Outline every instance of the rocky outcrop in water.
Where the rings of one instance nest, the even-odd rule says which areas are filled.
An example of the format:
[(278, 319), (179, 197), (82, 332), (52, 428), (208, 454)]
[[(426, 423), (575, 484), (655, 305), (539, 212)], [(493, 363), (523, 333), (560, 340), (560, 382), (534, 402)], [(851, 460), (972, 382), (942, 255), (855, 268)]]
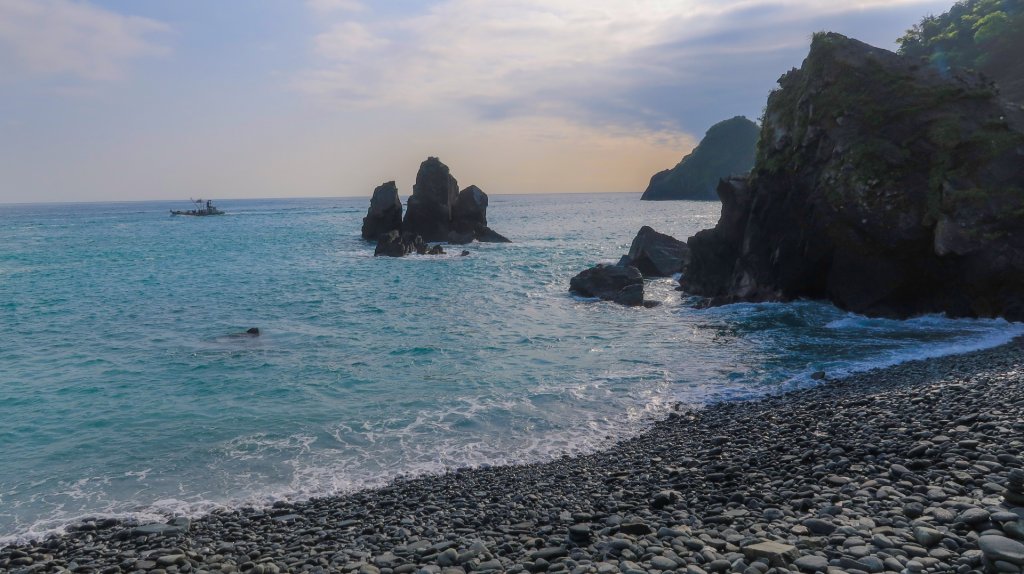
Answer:
[(381, 236), (375, 249), (374, 256), (402, 257), (414, 253), (421, 255), (437, 255), (444, 254), (443, 248), (439, 245), (430, 246), (418, 235), (408, 232), (400, 232), (395, 229)]
[(395, 182), (388, 182), (374, 190), (370, 208), (363, 224), (362, 235), (365, 239), (376, 240), (395, 230), (395, 235), (388, 237), (385, 245), (377, 247), (378, 254), (385, 253), (414, 252), (407, 249), (412, 244), (402, 238), (412, 239), (418, 236), (428, 242), (446, 241), (452, 244), (466, 244), (473, 241), (502, 243), (511, 241), (487, 226), (488, 195), (474, 184), (459, 192), (457, 180), (452, 176), (448, 167), (434, 156), (421, 163), (412, 194), (408, 201), (404, 221), (402, 217), (402, 208)]
[(393, 230), (401, 230), (402, 224), (402, 206), (397, 187), (394, 181), (390, 181), (378, 186), (373, 193), (367, 215), (363, 220), (361, 236), (367, 240), (376, 241), (381, 235)]
[(759, 131), (757, 124), (740, 115), (712, 126), (698, 146), (672, 169), (660, 172), (652, 177), (648, 187), (642, 196), (641, 200), (717, 200), (716, 187), (719, 180), (727, 176), (747, 174), (754, 164)]
[(685, 242), (680, 241), (671, 236), (660, 233), (648, 226), (643, 226), (632, 242), (629, 252), (620, 263), (635, 266), (646, 277), (668, 277), (681, 272), (685, 264), (689, 259), (689, 249)]
[(480, 242), (503, 243), (511, 242), (507, 238), (489, 228), (487, 224), (486, 214), (489, 201), (487, 194), (474, 184), (460, 191), (452, 212), (451, 231), (448, 238), (449, 243), (456, 244), (471, 243), (474, 239)]
[(716, 228), (702, 231), (688, 241), (692, 256), (680, 282), (686, 292), (707, 297), (712, 304), (746, 301), (790, 300), (801, 297), (829, 299), (842, 308), (869, 315), (903, 317), (927, 313), (1024, 319), (1024, 136), (1015, 126), (1020, 124), (1020, 110), (1006, 109), (986, 82), (968, 74), (943, 75), (911, 59), (832, 33), (816, 35), (802, 68), (785, 74), (768, 101), (755, 170), (748, 177), (724, 181), (717, 189), (724, 206)]
[(448, 167), (435, 157), (430, 157), (422, 163), (417, 174), (412, 196), (407, 200), (407, 209), (403, 224), (403, 230), (420, 235), (427, 241), (446, 241), (451, 230), (452, 209), (457, 201), (459, 192), (457, 180), (451, 175)]
[(586, 297), (595, 297), (628, 306), (640, 306), (644, 304), (643, 276), (637, 268), (632, 266), (612, 265), (598, 265), (580, 273), (570, 280), (570, 292)]

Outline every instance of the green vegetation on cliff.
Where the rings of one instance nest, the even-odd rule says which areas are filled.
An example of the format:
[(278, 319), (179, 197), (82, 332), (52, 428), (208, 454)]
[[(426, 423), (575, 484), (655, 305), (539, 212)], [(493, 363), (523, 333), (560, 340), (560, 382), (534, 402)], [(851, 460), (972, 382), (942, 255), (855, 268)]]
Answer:
[(1004, 97), (1018, 103), (1024, 102), (1024, 61), (1019, 56), (1024, 53), (1024, 0), (961, 0), (943, 15), (926, 17), (898, 40), (901, 54), (910, 57), (927, 59), (943, 72), (955, 67), (980, 71), (995, 81)]
[(641, 200), (717, 200), (716, 188), (720, 180), (729, 176), (747, 174), (753, 166), (760, 129), (757, 124), (742, 116), (738, 116), (711, 126), (698, 146), (672, 169), (660, 172), (652, 177), (649, 185)]

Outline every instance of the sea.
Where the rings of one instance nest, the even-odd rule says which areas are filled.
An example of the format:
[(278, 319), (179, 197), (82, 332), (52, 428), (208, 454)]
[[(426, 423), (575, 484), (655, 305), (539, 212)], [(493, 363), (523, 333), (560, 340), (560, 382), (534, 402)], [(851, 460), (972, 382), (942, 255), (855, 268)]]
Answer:
[[(201, 218), (169, 216), (169, 209), (189, 209), (188, 201), (0, 205), (0, 545), (48, 535), (89, 517), (113, 517), (152, 521), (228, 508), (338, 494), (382, 485), (394, 479), (469, 467), (530, 462), (599, 450), (638, 433), (670, 412), (720, 401), (738, 401), (813, 385), (812, 372), (825, 371), (832, 377), (905, 361), (991, 347), (1024, 333), (1024, 325), (997, 320), (953, 320), (933, 315), (905, 321), (866, 318), (821, 302), (741, 304), (708, 309), (677, 291), (672, 277), (648, 282), (647, 298), (662, 303), (654, 308), (628, 308), (571, 295), (569, 278), (596, 263), (617, 261), (643, 224), (682, 239), (716, 223), (721, 205), (713, 202), (639, 202), (639, 194), (491, 195), (488, 223), (514, 242), (451, 247), (447, 255), (373, 258), (373, 246), (359, 237), (369, 198), (224, 200), (216, 203), (227, 215)], [(252, 326), (261, 329), (260, 337), (236, 336)]]

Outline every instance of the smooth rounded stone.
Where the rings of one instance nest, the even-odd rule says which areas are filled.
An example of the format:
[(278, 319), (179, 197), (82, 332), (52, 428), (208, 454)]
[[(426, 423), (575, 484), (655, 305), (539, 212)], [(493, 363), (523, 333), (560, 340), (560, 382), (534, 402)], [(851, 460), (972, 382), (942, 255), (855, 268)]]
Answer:
[(883, 562), (887, 570), (895, 572), (899, 572), (904, 569), (903, 564), (898, 560), (890, 556), (885, 558)]
[(827, 559), (823, 557), (814, 555), (805, 555), (795, 560), (794, 565), (803, 572), (826, 572), (829, 566), (829, 563)]
[(906, 563), (906, 571), (912, 573), (916, 573), (923, 572), (925, 566), (920, 562), (915, 560), (911, 560)]
[(360, 565), (358, 571), (359, 574), (380, 574), (380, 570), (378, 567), (371, 564), (367, 564), (363, 563), (365, 564)]
[(457, 565), (458, 555), (457, 549), (449, 548), (438, 554), (436, 561), (438, 565), (443, 567)]
[(937, 530), (926, 527), (918, 526), (913, 529), (914, 539), (920, 544), (926, 548), (934, 546), (940, 542), (943, 538), (943, 534)]
[(641, 536), (653, 533), (653, 531), (648, 524), (641, 522), (624, 522), (619, 525), (619, 531), (626, 534), (636, 535)]
[(892, 548), (896, 546), (892, 539), (882, 534), (874, 534), (871, 539), (871, 544), (878, 548), (883, 549)]
[(568, 549), (561, 547), (549, 547), (534, 552), (530, 555), (531, 559), (536, 560), (542, 559), (548, 561), (554, 560), (554, 559), (568, 555)]
[(916, 558), (923, 558), (928, 556), (928, 551), (924, 547), (912, 544), (905, 544), (901, 546), (902, 551), (906, 553), (909, 556)]
[(588, 543), (592, 538), (592, 530), (590, 524), (574, 524), (568, 528), (568, 535), (570, 540), (577, 543)]
[(659, 570), (673, 570), (678, 567), (676, 562), (666, 557), (662, 556), (654, 556), (650, 561), (652, 567)]
[(832, 534), (837, 528), (835, 524), (819, 518), (811, 518), (803, 521), (802, 525), (808, 529), (813, 535), (826, 536)]
[(846, 552), (855, 559), (858, 559), (867, 556), (871, 554), (871, 550), (866, 546), (861, 545), (859, 546), (854, 546), (847, 548)]
[(732, 568), (732, 564), (729, 560), (723, 559), (716, 559), (705, 565), (708, 572), (716, 573), (719, 572), (727, 572)]
[(1003, 561), (1019, 566), (1024, 566), (1024, 543), (1019, 542), (1002, 536), (987, 535), (980, 537), (978, 543), (979, 547), (987, 560), (994, 561)]
[(924, 513), (925, 508), (923, 504), (916, 502), (912, 502), (907, 504), (903, 508), (903, 512), (905, 516), (912, 519), (916, 519), (922, 516)]
[(990, 513), (983, 509), (979, 508), (970, 508), (961, 513), (958, 518), (962, 522), (968, 525), (973, 526), (986, 522), (990, 519)]
[(889, 472), (894, 478), (899, 478), (912, 472), (906, 467), (900, 464), (894, 464), (890, 466)]
[(1024, 540), (1024, 522), (1020, 521), (1014, 521), (1012, 522), (1007, 522), (1003, 524), (1002, 529), (1006, 536), (1018, 540)]
[(170, 554), (168, 555), (160, 556), (156, 561), (157, 566), (167, 567), (184, 563), (187, 559), (184, 554)]
[(1006, 490), (1003, 495), (1006, 502), (1013, 505), (1020, 506), (1024, 506), (1024, 493), (1020, 493), (1008, 490)]

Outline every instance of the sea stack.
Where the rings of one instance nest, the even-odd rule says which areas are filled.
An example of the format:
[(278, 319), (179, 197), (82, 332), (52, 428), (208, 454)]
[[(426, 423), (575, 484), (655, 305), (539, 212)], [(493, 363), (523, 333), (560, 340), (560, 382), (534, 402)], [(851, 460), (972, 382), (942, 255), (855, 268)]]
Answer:
[(744, 301), (782, 301), (800, 298), (827, 299), (846, 310), (874, 316), (905, 317), (936, 312), (955, 317), (997, 317), (1024, 321), (1024, 135), (1021, 109), (1005, 105), (986, 80), (968, 72), (942, 74), (918, 62), (834, 33), (816, 34), (802, 68), (785, 74), (768, 100), (756, 164), (751, 176), (723, 181), (717, 189), (723, 203), (719, 224), (688, 239), (691, 257), (680, 284), (689, 293), (707, 297), (710, 304)]
[(396, 256), (418, 251), (416, 237), (420, 243), (446, 241), (452, 244), (465, 244), (473, 241), (488, 242), (510, 242), (507, 238), (489, 228), (487, 222), (488, 195), (474, 184), (459, 192), (457, 180), (451, 175), (449, 168), (436, 157), (431, 157), (421, 163), (411, 197), (408, 201), (404, 221), (397, 187), (392, 180), (375, 189), (367, 215), (363, 223), (362, 236), (369, 240), (380, 240), (387, 244), (378, 248), (377, 253)]
[(459, 193), (457, 180), (451, 175), (449, 168), (436, 157), (430, 157), (421, 164), (417, 174), (413, 192), (407, 203), (407, 209), (403, 223), (403, 230), (419, 235), (426, 241), (447, 241), (451, 229), (452, 209), (457, 201)]
[(376, 241), (383, 235), (393, 230), (401, 230), (402, 222), (402, 206), (395, 181), (389, 181), (376, 188), (373, 193), (370, 206), (366, 216), (363, 220), (362, 231), (362, 237), (367, 240)]

